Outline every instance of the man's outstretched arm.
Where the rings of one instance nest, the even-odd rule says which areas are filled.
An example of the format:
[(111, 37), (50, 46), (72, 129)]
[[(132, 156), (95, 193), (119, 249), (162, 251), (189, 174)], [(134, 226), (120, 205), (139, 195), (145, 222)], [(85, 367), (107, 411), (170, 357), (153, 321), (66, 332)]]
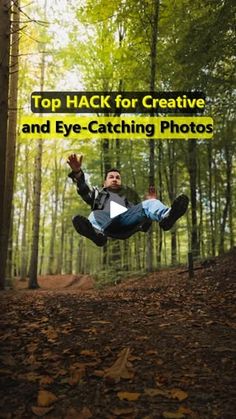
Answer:
[(67, 162), (70, 167), (71, 167), (72, 171), (68, 175), (73, 181), (77, 186), (77, 191), (78, 193), (82, 198), (85, 202), (92, 206), (94, 198), (94, 190), (91, 190), (85, 181), (85, 177), (81, 167), (82, 165), (83, 156), (82, 155), (78, 158), (76, 154), (71, 154), (68, 158)]

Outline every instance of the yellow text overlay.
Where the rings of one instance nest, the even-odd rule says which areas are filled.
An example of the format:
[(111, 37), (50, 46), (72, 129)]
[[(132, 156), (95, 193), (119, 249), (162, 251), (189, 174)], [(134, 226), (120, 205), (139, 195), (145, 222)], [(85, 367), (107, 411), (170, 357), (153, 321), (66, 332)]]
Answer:
[(213, 135), (213, 119), (210, 117), (205, 117), (201, 116), (197, 117), (187, 116), (164, 117), (132, 116), (129, 117), (123, 116), (118, 117), (102, 116), (52, 115), (54, 116), (24, 116), (21, 121), (19, 129), (21, 138), (64, 139), (139, 139), (189, 139), (193, 138), (200, 139), (210, 139)]

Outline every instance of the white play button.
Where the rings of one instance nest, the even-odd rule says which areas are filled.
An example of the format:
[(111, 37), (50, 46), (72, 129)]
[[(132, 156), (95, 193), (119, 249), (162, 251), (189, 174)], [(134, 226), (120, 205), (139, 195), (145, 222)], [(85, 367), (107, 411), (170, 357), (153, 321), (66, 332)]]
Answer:
[(113, 201), (110, 201), (110, 218), (113, 218), (127, 211), (127, 208)]

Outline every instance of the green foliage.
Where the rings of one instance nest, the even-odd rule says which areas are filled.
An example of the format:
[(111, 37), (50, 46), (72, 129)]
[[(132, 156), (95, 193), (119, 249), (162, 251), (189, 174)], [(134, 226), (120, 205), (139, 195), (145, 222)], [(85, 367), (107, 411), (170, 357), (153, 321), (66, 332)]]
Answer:
[[(216, 252), (219, 247), (223, 211), (227, 201), (226, 191), (227, 181), (227, 153), (233, 156), (235, 152), (233, 117), (233, 103), (235, 95), (232, 89), (233, 73), (235, 66), (233, 20), (234, 2), (230, 0), (198, 0), (194, 2), (187, 0), (160, 2), (158, 27), (156, 87), (160, 90), (204, 90), (208, 97), (207, 113), (213, 116), (216, 125), (215, 136), (210, 145), (208, 141), (199, 141), (197, 145), (197, 158), (198, 170), (197, 189), (198, 227), (201, 238), (201, 252), (206, 256), (214, 251), (212, 241), (216, 241)], [(77, 90), (81, 90), (81, 82), (84, 90), (148, 90), (150, 83), (150, 58), (154, 0), (145, 1), (125, 0), (90, 0), (79, 2), (72, 0), (67, 11), (59, 9), (58, 4), (53, 5), (46, 25), (39, 25), (34, 22), (28, 25), (26, 33), (22, 33), (19, 92), (19, 116), (28, 105), (31, 92), (40, 88), (39, 63), (44, 50), (46, 65), (45, 90), (64, 90), (65, 80), (69, 84), (73, 73), (79, 86)], [(149, 140), (135, 140), (131, 139), (122, 141), (110, 140), (106, 149), (103, 141), (48, 140), (44, 142), (42, 170), (41, 222), (40, 245), (41, 273), (47, 272), (52, 225), (56, 217), (56, 227), (54, 239), (54, 272), (69, 272), (96, 273), (99, 283), (115, 282), (129, 271), (141, 271), (146, 269), (147, 235), (137, 235), (125, 242), (120, 243), (118, 263), (109, 245), (107, 254), (76, 234), (72, 229), (71, 217), (79, 213), (87, 217), (90, 210), (77, 194), (75, 187), (67, 177), (69, 171), (66, 161), (70, 153), (84, 154), (84, 168), (90, 184), (101, 186), (103, 181), (104, 162), (121, 168), (123, 183), (135, 188), (142, 199), (149, 187)], [(36, 143), (23, 140), (19, 137), (17, 151), (17, 169), (14, 204), (14, 257), (15, 273), (19, 273), (21, 262), (21, 242), (23, 231), (23, 219), (27, 181), (29, 190), (26, 230), (28, 253), (31, 244), (33, 169)], [(171, 169), (174, 165), (176, 193), (184, 192), (190, 195), (188, 142), (179, 140), (172, 141), (155, 142), (154, 158), (156, 187), (164, 202), (170, 204), (170, 183)], [(190, 211), (187, 219), (181, 221), (177, 230), (177, 262), (184, 263), (190, 244), (191, 216)], [(171, 237), (169, 233), (164, 236), (161, 250), (159, 255), (161, 237), (158, 227), (153, 233), (154, 255), (154, 267), (160, 266), (159, 256), (162, 264), (171, 264)], [(227, 214), (225, 248), (232, 246), (235, 230), (235, 208), (231, 205), (235, 198), (235, 164), (233, 160), (232, 165), (231, 203)], [(42, 13), (35, 8), (33, 14), (43, 21)], [(169, 150), (175, 150), (172, 158)]]

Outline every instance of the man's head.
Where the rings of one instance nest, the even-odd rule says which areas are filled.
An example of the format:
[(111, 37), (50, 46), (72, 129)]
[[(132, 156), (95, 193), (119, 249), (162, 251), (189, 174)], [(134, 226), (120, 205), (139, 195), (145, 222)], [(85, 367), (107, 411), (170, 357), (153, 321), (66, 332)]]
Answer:
[(110, 169), (106, 172), (104, 183), (104, 187), (107, 188), (116, 190), (120, 189), (121, 185), (121, 177), (120, 172), (118, 169), (114, 168)]

